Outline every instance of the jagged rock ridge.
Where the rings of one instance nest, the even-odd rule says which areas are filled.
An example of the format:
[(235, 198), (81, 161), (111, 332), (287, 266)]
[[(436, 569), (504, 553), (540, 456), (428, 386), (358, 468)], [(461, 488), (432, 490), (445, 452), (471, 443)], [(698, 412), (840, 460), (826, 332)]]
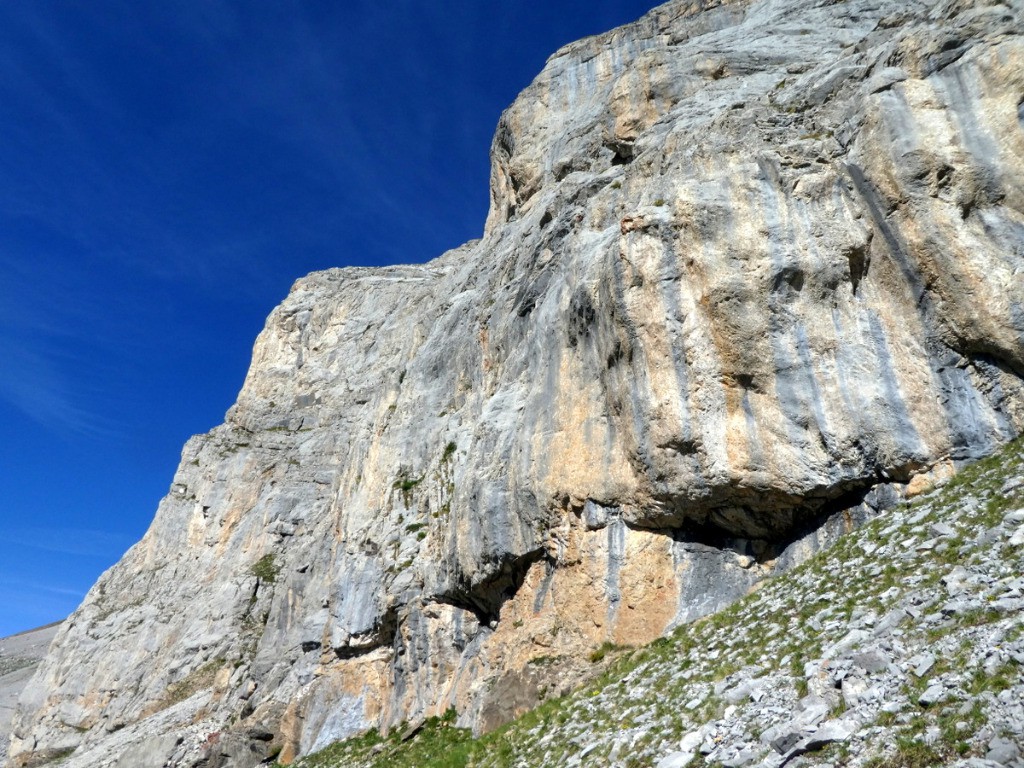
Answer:
[(837, 533), (1019, 433), (1024, 425), (1024, 65), (1020, 3), (762, 2), (669, 2), (634, 24), (563, 48), (501, 118), (492, 148), (492, 205), (483, 237), (423, 266), (323, 271), (298, 281), (258, 338), (246, 383), (223, 425), (188, 442), (172, 486), (145, 538), (102, 578), (65, 626), (22, 703), (10, 750), (19, 766), (77, 747), (68, 764), (101, 765), (160, 733), (178, 734), (147, 746), (183, 766), (213, 731), (239, 766), (277, 750), (284, 761), (356, 732), (457, 708), (462, 722), (485, 730), (536, 702), (542, 688), (566, 687), (588, 668), (584, 651), (603, 642), (640, 643), (730, 602), (770, 574), (804, 558)]

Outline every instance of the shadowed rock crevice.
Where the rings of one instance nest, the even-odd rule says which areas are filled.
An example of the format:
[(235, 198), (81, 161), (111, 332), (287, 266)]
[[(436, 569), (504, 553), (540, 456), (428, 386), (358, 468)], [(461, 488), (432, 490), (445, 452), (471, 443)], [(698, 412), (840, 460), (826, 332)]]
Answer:
[[(332, 650), (338, 659), (352, 659), (364, 656), (380, 648), (386, 648), (394, 645), (399, 622), (398, 608), (390, 607), (381, 616), (369, 637), (358, 643), (333, 647)], [(307, 641), (303, 647), (312, 650), (321, 646)]]
[(634, 144), (630, 141), (612, 139), (606, 143), (606, 147), (612, 154), (611, 161), (611, 165), (625, 165), (633, 161), (634, 157)]
[[(714, 549), (751, 557), (760, 563), (772, 562), (795, 543), (823, 529), (833, 520), (842, 520), (847, 529), (863, 523), (867, 519), (896, 505), (904, 498), (903, 488), (920, 467), (904, 467), (902, 471), (886, 472), (886, 476), (848, 484), (822, 492), (822, 499), (804, 499), (805, 503), (785, 511), (775, 510), (774, 516), (792, 521), (788, 527), (765, 533), (765, 529), (749, 527), (765, 513), (742, 507), (712, 508), (703, 511), (700, 517), (684, 519), (679, 525), (654, 526), (622, 518), (621, 510), (612, 503), (587, 500), (584, 506), (583, 518), (588, 530), (604, 529), (611, 521), (622, 520), (628, 528), (669, 537), (676, 542), (697, 544)], [(689, 504), (684, 500), (677, 503), (685, 510)]]
[(926, 466), (920, 461), (910, 461), (899, 466), (879, 467), (871, 476), (850, 478), (831, 486), (814, 488), (803, 495), (788, 494), (771, 488), (744, 488), (716, 489), (697, 496), (669, 494), (655, 494), (658, 507), (626, 516), (627, 522), (633, 527), (651, 530), (684, 529), (698, 531), (719, 531), (710, 539), (755, 538), (774, 543), (784, 543), (800, 537), (810, 527), (839, 510), (859, 505), (878, 488), (891, 483), (906, 483)]
[(475, 615), (481, 626), (493, 627), (499, 620), (502, 606), (516, 595), (522, 586), (527, 573), (535, 563), (545, 560), (547, 555), (544, 549), (538, 549), (521, 556), (504, 558), (494, 572), (487, 578), (482, 581), (464, 585), (434, 596), (433, 600), (466, 610)]

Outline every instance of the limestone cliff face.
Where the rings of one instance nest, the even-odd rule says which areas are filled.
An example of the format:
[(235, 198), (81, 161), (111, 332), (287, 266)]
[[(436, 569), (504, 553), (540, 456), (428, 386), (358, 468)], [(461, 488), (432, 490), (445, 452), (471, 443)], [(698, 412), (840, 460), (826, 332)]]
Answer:
[(958, 461), (985, 453), (1024, 429), (1024, 15), (1020, 2), (856, 0), (845, 2), (675, 0), (626, 27), (565, 47), (501, 118), (492, 147), (492, 205), (483, 237), (422, 266), (332, 270), (299, 280), (257, 340), (249, 376), (224, 425), (188, 442), (171, 489), (145, 538), (103, 576), (65, 626), (21, 704), (10, 752), (17, 766), (78, 747), (66, 765), (106, 765), (131, 752), (180, 765), (252, 765), (272, 750), (284, 761), (356, 732), (457, 708), (463, 723), (490, 728), (590, 670), (587, 651), (603, 642), (641, 642), (724, 604)]

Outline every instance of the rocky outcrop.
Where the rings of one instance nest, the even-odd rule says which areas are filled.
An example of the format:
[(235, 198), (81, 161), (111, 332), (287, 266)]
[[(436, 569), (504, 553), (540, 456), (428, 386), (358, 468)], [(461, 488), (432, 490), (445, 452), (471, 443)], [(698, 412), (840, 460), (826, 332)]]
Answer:
[(463, 768), (599, 767), (604, 768), (721, 766), (725, 768), (886, 767), (1020, 768), (1024, 763), (1024, 444), (1021, 440), (972, 465), (943, 487), (899, 506), (844, 537), (840, 543), (713, 616), (681, 627), (640, 649), (605, 649), (615, 660), (605, 674), (572, 695), (547, 702), (498, 731), (477, 737), (442, 718), (426, 722), (417, 734), (399, 730), (347, 740), (296, 762), (297, 768), (419, 768), (425, 765), (451, 765)]
[(18, 766), (76, 747), (67, 766), (110, 764), (144, 736), (174, 764), (250, 764), (271, 753), (286, 761), (353, 733), (457, 708), (461, 723), (485, 730), (535, 702), (543, 689), (570, 687), (590, 666), (585, 653), (606, 641), (637, 644), (727, 604), (775, 571), (801, 560), (842, 530), (1004, 442), (1024, 428), (1024, 55), (1021, 6), (1017, 3), (763, 0), (759, 2), (669, 2), (628, 27), (566, 46), (502, 116), (492, 148), (492, 205), (483, 237), (422, 266), (322, 271), (297, 282), (258, 338), (245, 384), (224, 425), (188, 442), (171, 488), (145, 538), (100, 580), (62, 630), (21, 705), (10, 752)]

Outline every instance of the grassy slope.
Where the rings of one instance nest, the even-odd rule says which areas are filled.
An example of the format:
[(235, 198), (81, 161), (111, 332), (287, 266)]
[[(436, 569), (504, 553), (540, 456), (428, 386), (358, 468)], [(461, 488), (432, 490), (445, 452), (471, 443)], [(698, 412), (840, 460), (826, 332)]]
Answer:
[[(402, 741), (399, 730), (384, 738), (374, 733), (336, 744), (297, 763), (302, 768), (365, 768), (600, 765), (651, 766), (678, 747), (680, 736), (724, 716), (735, 717), (720, 694), (741, 682), (763, 678), (777, 700), (794, 704), (808, 693), (805, 663), (828, 658), (862, 618), (891, 615), (912, 601), (926, 605), (942, 595), (941, 578), (957, 565), (992, 571), (994, 580), (1010, 581), (1024, 572), (1023, 549), (996, 543), (984, 534), (1000, 524), (1007, 511), (1024, 505), (1024, 483), (1010, 489), (1012, 478), (1024, 476), (1024, 442), (1019, 441), (965, 469), (944, 487), (849, 534), (835, 546), (716, 615), (680, 629), (642, 649), (610, 651), (610, 667), (598, 680), (570, 696), (549, 701), (499, 730), (476, 739), (452, 724), (453, 717), (431, 720), (415, 737)], [(940, 659), (935, 671), (924, 681), (907, 674), (896, 711), (877, 711), (858, 754), (850, 756), (847, 745), (834, 745), (809, 758), (843, 764), (910, 768), (949, 762), (960, 755), (983, 754), (985, 746), (970, 740), (986, 726), (987, 710), (978, 702), (969, 713), (920, 706), (916, 700), (929, 680), (965, 668), (957, 680), (967, 696), (1003, 690), (1020, 683), (1021, 669), (1010, 663), (995, 670), (969, 667), (970, 637), (981, 637), (974, 628), (994, 626), (1006, 642), (1024, 635), (1024, 616), (983, 608), (925, 621), (901, 612), (896, 633), (905, 646), (928, 647), (945, 637), (963, 645), (954, 657)], [(755, 710), (745, 724), (751, 743), (774, 722)], [(954, 530), (937, 545), (928, 546), (930, 526), (943, 521)], [(929, 729), (940, 736), (925, 746), (920, 737)], [(704, 765), (699, 754), (692, 764)]]

